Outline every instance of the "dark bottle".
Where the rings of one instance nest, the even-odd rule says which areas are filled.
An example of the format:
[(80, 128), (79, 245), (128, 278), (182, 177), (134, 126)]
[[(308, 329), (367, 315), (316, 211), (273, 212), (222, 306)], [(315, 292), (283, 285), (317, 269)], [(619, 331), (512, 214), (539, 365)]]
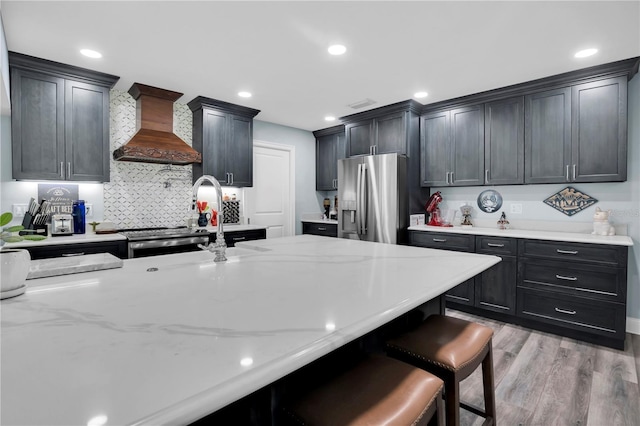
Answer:
[(72, 212), (73, 220), (73, 230), (74, 234), (85, 234), (86, 224), (86, 215), (85, 204), (84, 200), (77, 200), (73, 202)]

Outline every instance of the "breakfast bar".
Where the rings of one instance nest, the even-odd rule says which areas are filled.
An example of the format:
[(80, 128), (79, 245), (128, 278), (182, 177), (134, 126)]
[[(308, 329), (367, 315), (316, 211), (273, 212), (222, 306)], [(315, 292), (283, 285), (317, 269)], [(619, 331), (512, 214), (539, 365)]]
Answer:
[(228, 262), (214, 263), (212, 253), (204, 251), (124, 260), (122, 268), (29, 280), (26, 294), (1, 301), (2, 406), (1, 423), (14, 425), (127, 424), (187, 424), (208, 415), (308, 364), (442, 294), (500, 261), (499, 257), (306, 235), (246, 242), (227, 250)]

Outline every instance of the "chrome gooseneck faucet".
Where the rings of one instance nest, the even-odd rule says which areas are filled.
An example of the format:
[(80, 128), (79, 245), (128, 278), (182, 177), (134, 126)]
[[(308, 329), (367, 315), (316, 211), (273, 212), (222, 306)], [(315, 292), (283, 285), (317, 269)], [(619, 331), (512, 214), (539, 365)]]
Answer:
[(221, 187), (218, 181), (215, 177), (208, 175), (204, 175), (197, 179), (193, 186), (193, 194), (191, 211), (195, 211), (197, 207), (197, 191), (204, 181), (210, 182), (215, 188), (217, 195), (217, 203), (219, 211), (217, 223), (216, 239), (215, 244), (210, 243), (206, 246), (199, 243), (198, 247), (204, 250), (208, 250), (216, 254), (213, 262), (223, 262), (227, 260), (225, 253), (227, 245), (224, 238), (223, 227), (224, 207), (222, 201), (222, 192)]

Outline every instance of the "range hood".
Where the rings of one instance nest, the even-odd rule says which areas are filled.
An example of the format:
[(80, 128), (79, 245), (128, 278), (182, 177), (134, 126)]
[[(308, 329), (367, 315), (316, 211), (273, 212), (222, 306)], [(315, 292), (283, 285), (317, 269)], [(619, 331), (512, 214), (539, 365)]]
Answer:
[(136, 101), (136, 125), (137, 133), (124, 145), (114, 151), (113, 160), (164, 164), (183, 165), (201, 162), (202, 155), (173, 133), (173, 103), (184, 94), (137, 83), (134, 83), (128, 92)]

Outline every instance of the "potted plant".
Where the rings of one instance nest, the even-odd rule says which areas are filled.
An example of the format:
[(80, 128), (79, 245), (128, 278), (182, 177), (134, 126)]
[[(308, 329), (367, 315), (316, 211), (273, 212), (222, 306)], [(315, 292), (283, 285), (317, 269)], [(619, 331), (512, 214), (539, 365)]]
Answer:
[[(3, 249), (0, 252), (0, 299), (17, 296), (25, 292), (26, 286), (25, 282), (29, 271), (30, 260), (31, 260), (28, 250), (20, 249)], [(5, 226), (10, 223), (13, 217), (11, 213), (7, 212), (0, 215), (0, 227), (4, 227), (0, 232), (0, 246), (2, 246), (7, 242), (18, 242), (25, 239), (30, 240), (41, 240), (47, 237), (36, 235), (29, 235), (21, 236), (12, 234), (24, 229), (22, 225), (6, 227)]]

